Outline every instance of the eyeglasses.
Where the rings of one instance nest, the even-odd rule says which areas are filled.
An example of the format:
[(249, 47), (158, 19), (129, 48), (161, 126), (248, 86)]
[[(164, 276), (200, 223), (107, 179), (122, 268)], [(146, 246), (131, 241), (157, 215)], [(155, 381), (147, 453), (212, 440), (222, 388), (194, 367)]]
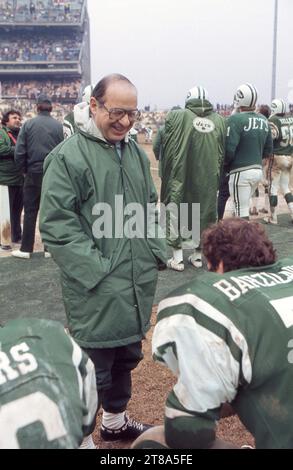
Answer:
[(133, 121), (138, 120), (141, 116), (141, 112), (137, 109), (132, 110), (128, 110), (120, 108), (112, 108), (108, 109), (103, 103), (98, 103), (108, 112), (110, 121), (111, 120), (116, 121), (123, 119), (126, 114), (127, 114), (129, 121)]

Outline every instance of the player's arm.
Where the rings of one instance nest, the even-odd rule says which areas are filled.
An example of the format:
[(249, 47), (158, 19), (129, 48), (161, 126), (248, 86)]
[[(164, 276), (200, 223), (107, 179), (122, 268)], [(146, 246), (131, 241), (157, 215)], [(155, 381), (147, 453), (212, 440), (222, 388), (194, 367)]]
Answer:
[(208, 448), (212, 446), (215, 440), (216, 422), (220, 417), (222, 405), (227, 402), (231, 402), (236, 396), (238, 384), (240, 365), (232, 355), (227, 343), (208, 329), (198, 325), (192, 316), (178, 314), (161, 319), (156, 326), (153, 338), (153, 353), (155, 359), (169, 367), (178, 378), (177, 382), (167, 400), (165, 414), (165, 436), (167, 444), (172, 448)]
[(228, 168), (230, 164), (235, 158), (236, 151), (239, 143), (240, 142), (241, 132), (238, 125), (233, 115), (228, 119), (227, 124), (227, 130), (225, 146), (225, 154), (224, 165)]
[(26, 122), (22, 127), (19, 133), (15, 149), (14, 158), (15, 162), (21, 166), (19, 167), (22, 167), (24, 171), (26, 171), (27, 153), (27, 143), (26, 126)]
[[(273, 140), (277, 138), (278, 137), (273, 137), (276, 135), (274, 131), (270, 125), (274, 123), (270, 123), (269, 130), (265, 143), (263, 151), (263, 159), (266, 158), (268, 158), (273, 155)], [(276, 127), (277, 131), (279, 129), (274, 125)]]
[(98, 410), (98, 401), (96, 385), (96, 378), (94, 365), (90, 358), (87, 355), (71, 337), (69, 337), (73, 348), (73, 356), (75, 360), (75, 365), (78, 378), (80, 397), (84, 404), (84, 408), (82, 426), (84, 436), (87, 436), (93, 432), (95, 426), (96, 414)]
[[(4, 156), (10, 155), (13, 147), (12, 146), (11, 142), (7, 134), (4, 129), (0, 129), (0, 159)], [(13, 155), (14, 151), (12, 154)]]

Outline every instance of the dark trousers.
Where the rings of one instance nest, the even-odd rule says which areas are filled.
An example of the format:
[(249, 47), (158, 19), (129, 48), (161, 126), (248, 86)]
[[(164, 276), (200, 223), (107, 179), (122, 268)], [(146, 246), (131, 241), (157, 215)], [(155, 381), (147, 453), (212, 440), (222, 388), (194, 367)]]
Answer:
[(225, 210), (226, 203), (230, 195), (229, 190), (229, 175), (227, 175), (223, 173), (220, 178), (219, 190), (218, 197), (217, 208), (218, 216), (218, 220), (222, 220)]
[(16, 243), (20, 241), (22, 236), (21, 225), (21, 217), (23, 206), (23, 186), (8, 186), (9, 196), (10, 213), (11, 229), (11, 236), (12, 242)]
[(95, 349), (87, 349), (83, 348), (93, 362), (95, 367), (97, 386), (99, 407), (102, 406), (105, 411), (113, 413), (119, 413), (126, 410), (128, 402), (131, 397), (131, 372), (138, 364), (143, 357), (142, 350), (142, 346), (141, 342), (131, 344), (117, 348)]
[(35, 237), (35, 231), (38, 212), (40, 203), (41, 191), (43, 175), (42, 173), (27, 173), (25, 179), (23, 191), (24, 205), (24, 215), (23, 234), (22, 238), (21, 251), (28, 252), (33, 252), (34, 243)]

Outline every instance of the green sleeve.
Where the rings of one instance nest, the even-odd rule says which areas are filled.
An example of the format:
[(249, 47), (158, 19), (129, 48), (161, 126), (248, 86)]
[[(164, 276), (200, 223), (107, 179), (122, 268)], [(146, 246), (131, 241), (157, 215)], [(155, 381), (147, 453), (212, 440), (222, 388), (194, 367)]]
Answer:
[(219, 151), (218, 170), (218, 182), (219, 182), (221, 174), (222, 174), (224, 164), (225, 152), (225, 144), (227, 129), (226, 122), (224, 119), (222, 125), (220, 129), (219, 146)]
[(147, 177), (149, 181), (150, 192), (149, 196), (148, 219), (148, 233), (147, 235), (148, 243), (155, 257), (165, 264), (167, 261), (167, 247), (165, 235), (162, 228), (161, 229), (159, 214), (157, 206), (158, 198), (157, 192), (151, 174), (150, 167), (150, 163), (147, 158)]
[(160, 160), (162, 158), (160, 158), (162, 150), (162, 137), (163, 131), (162, 129), (158, 129), (156, 136), (153, 142), (153, 151), (155, 155), (156, 159), (156, 160)]
[(266, 139), (263, 151), (263, 158), (267, 158), (271, 155), (273, 154), (273, 142), (271, 130), (269, 125), (269, 132)]
[[(93, 239), (85, 231), (82, 226), (78, 213), (79, 202), (77, 194), (78, 190), (62, 156), (51, 153), (45, 161), (40, 210), (40, 230), (43, 242), (48, 248), (53, 257), (63, 273), (69, 277), (74, 279), (89, 290), (98, 285), (110, 270), (110, 260), (102, 256)], [(82, 175), (79, 176), (79, 184), (82, 185)]]
[(216, 437), (216, 422), (219, 418), (221, 408), (213, 410), (209, 410), (205, 413), (190, 412), (189, 410), (185, 410), (178, 401), (173, 391), (172, 390), (167, 399), (166, 406), (166, 415), (170, 413), (176, 416), (172, 418), (165, 416), (165, 436), (167, 445), (171, 448), (180, 449), (207, 449), (212, 445)]
[(15, 149), (15, 153), (14, 157), (15, 161), (21, 168), (25, 168), (26, 167), (27, 155), (26, 151), (27, 147), (26, 142), (26, 127), (25, 123), (22, 127), (18, 136), (16, 145)]
[(14, 146), (12, 146), (11, 141), (4, 129), (0, 129), (0, 160), (2, 156), (10, 156), (14, 154)]
[(239, 143), (241, 134), (238, 126), (236, 121), (234, 120), (232, 115), (232, 117), (228, 119), (227, 124), (226, 150), (225, 151), (225, 165), (229, 165), (234, 160), (237, 147)]

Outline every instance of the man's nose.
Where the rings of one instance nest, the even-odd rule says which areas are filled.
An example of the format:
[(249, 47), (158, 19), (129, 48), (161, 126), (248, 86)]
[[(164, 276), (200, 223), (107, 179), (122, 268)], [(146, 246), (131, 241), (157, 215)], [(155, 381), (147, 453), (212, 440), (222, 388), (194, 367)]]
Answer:
[(130, 124), (130, 120), (128, 115), (127, 113), (122, 117), (124, 118), (121, 118), (119, 122), (126, 127), (128, 127)]

